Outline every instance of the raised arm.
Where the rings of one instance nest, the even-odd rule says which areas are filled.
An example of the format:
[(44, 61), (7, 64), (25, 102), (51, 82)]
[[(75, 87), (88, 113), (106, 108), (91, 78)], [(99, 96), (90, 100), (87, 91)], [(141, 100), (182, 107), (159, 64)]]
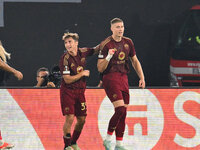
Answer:
[(132, 56), (134, 57), (130, 57), (132, 64), (132, 65), (140, 79), (139, 82), (139, 87), (144, 88), (145, 88), (145, 79), (142, 67), (136, 55)]
[[(105, 59), (98, 59), (97, 66), (99, 72), (102, 73), (107, 67), (111, 58), (112, 58), (115, 52), (115, 50), (113, 49), (109, 49), (108, 54)], [(101, 57), (101, 55), (98, 56)]]

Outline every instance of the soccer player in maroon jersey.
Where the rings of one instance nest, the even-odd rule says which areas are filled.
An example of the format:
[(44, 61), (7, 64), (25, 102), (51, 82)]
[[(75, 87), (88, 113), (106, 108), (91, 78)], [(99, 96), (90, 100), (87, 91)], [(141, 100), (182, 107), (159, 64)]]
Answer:
[[(73, 148), (74, 150), (78, 150), (80, 149), (76, 143), (80, 135), (84, 125), (87, 112), (86, 102), (84, 93), (86, 88), (86, 83), (85, 78), (90, 76), (90, 72), (89, 70), (85, 70), (86, 61), (86, 57), (95, 54), (95, 52), (98, 53), (98, 46), (94, 48), (78, 48), (78, 41), (79, 37), (77, 33), (65, 33), (63, 37), (65, 47), (67, 51), (66, 52), (61, 58), (60, 61), (60, 71), (63, 78), (62, 78), (60, 91), (60, 95), (62, 112), (65, 117), (65, 122), (63, 128), (64, 135), (63, 137), (65, 146), (64, 150), (69, 150)], [(77, 120), (74, 131), (73, 130), (73, 134), (71, 137), (71, 127), (74, 120), (74, 116), (76, 116)]]
[(125, 149), (122, 143), (125, 126), (125, 121), (126, 117), (127, 107), (129, 103), (129, 88), (127, 74), (129, 71), (128, 59), (130, 58), (132, 65), (140, 79), (139, 82), (139, 87), (145, 88), (145, 81), (143, 71), (140, 63), (136, 55), (134, 45), (131, 39), (123, 36), (124, 32), (124, 25), (123, 21), (119, 18), (115, 18), (111, 20), (111, 27), (112, 35), (108, 37), (103, 41), (101, 42), (100, 47), (100, 51), (98, 57), (98, 64), (97, 62), (98, 71), (103, 74), (103, 86), (107, 95), (111, 101), (115, 109), (115, 113), (110, 120), (108, 127), (107, 135), (105, 140), (104, 140), (103, 144), (106, 150), (111, 150), (111, 137), (114, 131), (116, 135), (116, 143), (115, 150), (125, 150)]

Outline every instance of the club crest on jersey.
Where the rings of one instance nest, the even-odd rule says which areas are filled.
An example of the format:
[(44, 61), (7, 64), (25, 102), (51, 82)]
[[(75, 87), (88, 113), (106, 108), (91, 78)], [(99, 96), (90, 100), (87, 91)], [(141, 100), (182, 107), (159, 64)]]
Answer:
[(127, 49), (129, 49), (129, 45), (128, 44), (124, 44), (124, 48)]
[(77, 72), (78, 74), (83, 71), (83, 67), (82, 66), (78, 66), (77, 68)]
[(120, 52), (118, 56), (119, 61), (120, 60), (123, 60), (125, 57), (125, 53), (124, 52)]

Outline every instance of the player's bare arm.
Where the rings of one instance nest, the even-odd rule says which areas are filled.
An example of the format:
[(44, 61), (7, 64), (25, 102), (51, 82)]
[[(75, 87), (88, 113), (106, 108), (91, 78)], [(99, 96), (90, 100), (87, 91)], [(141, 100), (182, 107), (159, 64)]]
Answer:
[(131, 58), (132, 65), (140, 79), (139, 83), (139, 87), (144, 88), (145, 88), (145, 80), (144, 75), (141, 64), (140, 63), (136, 55), (132, 57)]
[(113, 49), (109, 49), (107, 57), (104, 59), (98, 59), (97, 66), (99, 72), (102, 73), (107, 67), (111, 58), (112, 58), (115, 52), (115, 50)]
[(63, 78), (66, 84), (70, 84), (75, 82), (79, 80), (80, 78), (84, 76), (89, 77), (90, 73), (90, 71), (88, 70), (84, 70), (78, 74), (74, 75), (70, 76), (72, 75), (63, 75)]
[(18, 80), (22, 80), (23, 78), (23, 74), (19, 71), (11, 67), (0, 59), (0, 68), (8, 72), (13, 73), (13, 74)]
[(15, 69), (14, 75), (18, 80), (22, 80), (23, 79), (23, 75), (20, 71), (16, 70)]

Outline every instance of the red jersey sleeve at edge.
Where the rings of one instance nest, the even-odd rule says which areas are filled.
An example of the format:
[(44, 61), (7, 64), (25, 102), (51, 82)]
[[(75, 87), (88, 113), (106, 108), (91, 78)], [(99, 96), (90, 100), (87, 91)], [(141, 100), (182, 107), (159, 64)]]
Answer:
[(82, 54), (80, 54), (84, 57), (90, 56), (94, 54), (94, 48), (89, 48), (85, 47), (83, 48), (79, 48), (79, 49)]
[(135, 47), (133, 41), (129, 38), (128, 38), (130, 49), (129, 57), (132, 57), (136, 55)]
[(106, 45), (111, 41), (111, 36), (108, 37), (103, 41), (100, 43), (100, 49), (98, 57), (100, 59), (104, 59), (107, 55), (108, 54), (108, 50)]

